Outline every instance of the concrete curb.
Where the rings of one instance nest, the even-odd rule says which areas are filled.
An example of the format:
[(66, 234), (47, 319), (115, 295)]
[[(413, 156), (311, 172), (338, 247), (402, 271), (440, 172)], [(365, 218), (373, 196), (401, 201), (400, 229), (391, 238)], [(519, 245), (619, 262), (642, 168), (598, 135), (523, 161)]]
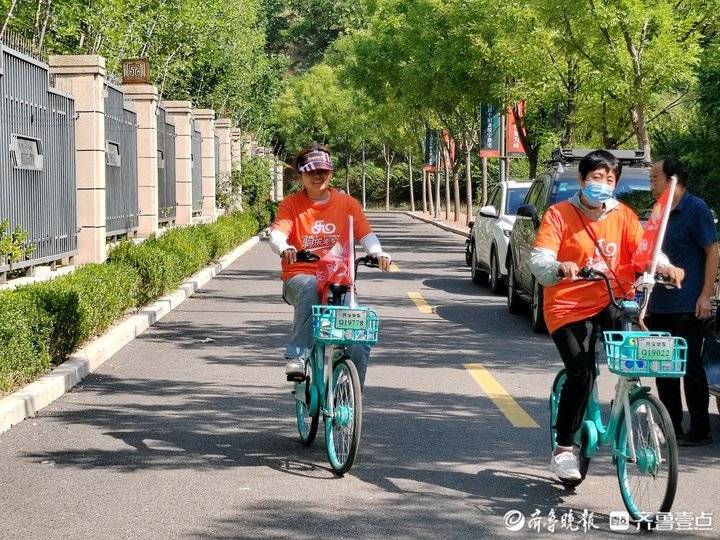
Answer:
[(447, 231), (455, 233), (465, 237), (470, 237), (469, 232), (467, 227), (463, 228), (456, 227), (452, 225), (449, 225), (443, 222), (434, 220), (408, 211), (403, 212), (409, 216), (419, 220), (436, 226)]
[(70, 356), (68, 360), (34, 382), (0, 400), (0, 434), (33, 415), (67, 392), (81, 380), (100, 366), (126, 345), (181, 304), (187, 299), (259, 242), (261, 235), (257, 235), (239, 246), (219, 260), (217, 264), (204, 268), (189, 278), (175, 291), (161, 298), (110, 328), (106, 333), (90, 342)]

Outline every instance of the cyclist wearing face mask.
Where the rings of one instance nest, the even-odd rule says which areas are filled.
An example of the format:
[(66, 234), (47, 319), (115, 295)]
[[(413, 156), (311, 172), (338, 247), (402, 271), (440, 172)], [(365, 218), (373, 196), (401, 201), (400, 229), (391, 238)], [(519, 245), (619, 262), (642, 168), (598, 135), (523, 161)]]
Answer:
[[(612, 197), (622, 170), (621, 164), (609, 151), (597, 150), (585, 156), (579, 163), (578, 177), (581, 189), (573, 198), (551, 206), (545, 213), (534, 243), (529, 265), (538, 283), (544, 286), (544, 316), (549, 331), (567, 370), (567, 379), (561, 393), (556, 428), (558, 445), (551, 457), (550, 468), (560, 479), (577, 480), (581, 478), (574, 438), (580, 426), (595, 377), (595, 344), (597, 332), (616, 328), (620, 315), (612, 305), (604, 281), (575, 281), (581, 267), (588, 267), (601, 271), (611, 278), (617, 299), (631, 295), (636, 272), (631, 260), (644, 234), (636, 213)], [(682, 278), (682, 271), (673, 268), (664, 257), (657, 270), (668, 274), (676, 283)]]

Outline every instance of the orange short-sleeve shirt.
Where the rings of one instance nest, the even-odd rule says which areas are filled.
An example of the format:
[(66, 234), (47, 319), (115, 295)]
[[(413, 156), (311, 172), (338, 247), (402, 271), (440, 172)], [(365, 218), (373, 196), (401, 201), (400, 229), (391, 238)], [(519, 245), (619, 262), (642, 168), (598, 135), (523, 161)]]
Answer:
[[(280, 204), (272, 229), (280, 231), (288, 235), (288, 243), (299, 251), (308, 250), (321, 257), (326, 254), (339, 239), (347, 235), (348, 216), (352, 214), (354, 223), (354, 239), (359, 240), (373, 231), (358, 201), (346, 194), (331, 188), (329, 200), (321, 202), (310, 199), (304, 190), (287, 197)], [(318, 262), (298, 263), (289, 266), (283, 262), (281, 279), (284, 281), (298, 274), (315, 274)]]
[[(556, 253), (558, 262), (575, 262), (580, 268), (592, 267), (618, 279), (613, 283), (615, 296), (620, 298), (630, 293), (635, 277), (635, 270), (632, 264), (632, 258), (642, 238), (643, 230), (636, 214), (627, 206), (620, 204), (601, 220), (592, 221), (569, 201), (564, 201), (550, 207), (545, 213), (535, 239), (534, 247), (547, 249)], [(611, 302), (603, 281), (576, 281), (564, 280), (556, 284), (544, 287), (544, 317), (550, 333), (568, 324), (588, 319), (603, 310)], [(586, 227), (593, 233), (604, 258), (600, 254)], [(607, 272), (608, 263), (612, 272)]]

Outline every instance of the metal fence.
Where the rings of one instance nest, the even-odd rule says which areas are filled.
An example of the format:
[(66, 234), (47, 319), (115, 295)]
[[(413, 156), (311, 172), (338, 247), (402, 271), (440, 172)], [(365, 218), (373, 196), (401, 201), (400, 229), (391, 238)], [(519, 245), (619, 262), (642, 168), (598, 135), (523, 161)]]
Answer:
[[(8, 219), (11, 230), (18, 226), (28, 233), (28, 243), (35, 247), (29, 259), (11, 264), (15, 270), (74, 256), (77, 252), (76, 188), (75, 175), (74, 101), (71, 96), (49, 87), (49, 67), (39, 60), (0, 44), (0, 174), (0, 220)], [(0, 253), (0, 272), (6, 272), (10, 267), (4, 255)]]
[(175, 158), (175, 126), (168, 120), (165, 109), (159, 108), (157, 116), (158, 158), (158, 222), (164, 224), (173, 221), (176, 215), (176, 189)]
[(123, 94), (120, 88), (106, 81), (105, 86), (105, 126), (106, 148), (106, 235), (111, 236), (132, 232), (137, 229), (138, 223), (137, 118), (136, 113), (126, 108)]
[(200, 131), (196, 130), (193, 121), (191, 157), (192, 155), (192, 212), (201, 212), (203, 204), (202, 177), (202, 136)]

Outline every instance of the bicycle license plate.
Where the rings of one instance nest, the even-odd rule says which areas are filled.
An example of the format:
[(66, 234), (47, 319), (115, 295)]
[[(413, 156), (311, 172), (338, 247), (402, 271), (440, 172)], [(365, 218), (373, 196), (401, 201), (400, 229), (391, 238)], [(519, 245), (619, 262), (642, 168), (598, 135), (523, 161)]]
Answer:
[(353, 310), (350, 309), (346, 310), (338, 310), (336, 313), (335, 328), (343, 330), (349, 329), (352, 330), (359, 330), (366, 329), (368, 312), (361, 310)]
[(638, 359), (649, 360), (672, 360), (674, 356), (675, 343), (673, 337), (639, 337), (637, 346), (638, 354)]

